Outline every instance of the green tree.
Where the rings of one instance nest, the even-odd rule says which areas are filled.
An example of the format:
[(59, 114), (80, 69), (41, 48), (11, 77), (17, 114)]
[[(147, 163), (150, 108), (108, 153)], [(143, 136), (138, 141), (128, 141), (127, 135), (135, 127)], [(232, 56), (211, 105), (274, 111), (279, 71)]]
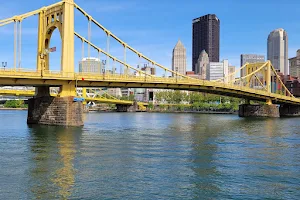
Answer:
[(9, 100), (5, 102), (4, 107), (9, 108), (25, 108), (27, 105), (26, 106), (23, 100)]
[(148, 105), (148, 109), (151, 110), (153, 110), (154, 106), (154, 105), (151, 101)]
[(134, 94), (130, 94), (129, 96), (123, 96), (119, 99), (121, 100), (134, 101), (135, 99), (135, 98)]

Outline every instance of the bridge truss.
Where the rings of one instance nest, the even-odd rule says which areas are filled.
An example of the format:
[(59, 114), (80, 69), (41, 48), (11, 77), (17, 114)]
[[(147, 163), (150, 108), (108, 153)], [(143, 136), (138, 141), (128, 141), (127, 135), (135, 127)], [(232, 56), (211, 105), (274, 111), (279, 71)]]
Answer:
[[(76, 96), (76, 87), (116, 87), (139, 88), (150, 88), (173, 89), (196, 91), (217, 94), (267, 102), (267, 104), (277, 103), (282, 104), (300, 104), (300, 99), (295, 98), (285, 86), (281, 78), (270, 62), (250, 64), (245, 64), (242, 68), (227, 76), (219, 80), (211, 81), (195, 79), (171, 70), (149, 58), (126, 43), (102, 25), (72, 0), (64, 0), (52, 5), (38, 9), (34, 11), (2, 20), (0, 20), (0, 27), (13, 23), (14, 25), (14, 68), (0, 69), (0, 85), (28, 85), (37, 87), (41, 86), (60, 87), (59, 96)], [(38, 41), (37, 64), (36, 69), (26, 69), (22, 68), (21, 60), (22, 34), (22, 21), (37, 14), (39, 18), (38, 35)], [(76, 73), (74, 69), (74, 41), (76, 37), (81, 43), (82, 59), (85, 54), (85, 46), (87, 45), (88, 58), (92, 49), (98, 53), (98, 60), (105, 58), (106, 62), (102, 73), (84, 72), (80, 72)], [(52, 71), (49, 67), (49, 54), (46, 50), (48, 49), (52, 34), (55, 29), (59, 29), (62, 41), (61, 71)], [(79, 11), (86, 19), (88, 30), (87, 38), (74, 30), (74, 10)], [(106, 36), (106, 49), (96, 45), (96, 42), (92, 40), (92, 25), (104, 32)], [(112, 40), (122, 46), (122, 51), (123, 57), (114, 56), (110, 51), (110, 45)], [(146, 62), (153, 68), (162, 71), (161, 76), (156, 76), (146, 71), (141, 70), (140, 64)], [(133, 53), (136, 57), (138, 61), (137, 65), (130, 65), (127, 56), (128, 52)], [(243, 68), (247, 71), (246, 76), (236, 79), (235, 77)], [(123, 67), (124, 71), (119, 73), (114, 72), (117, 64)], [(100, 63), (98, 68), (103, 68)]]

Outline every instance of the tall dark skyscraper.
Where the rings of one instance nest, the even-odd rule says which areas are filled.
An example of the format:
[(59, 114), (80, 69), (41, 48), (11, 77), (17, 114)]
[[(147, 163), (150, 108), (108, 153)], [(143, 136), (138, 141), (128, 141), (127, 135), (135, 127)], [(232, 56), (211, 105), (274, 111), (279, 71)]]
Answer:
[(199, 56), (202, 50), (205, 50), (208, 54), (210, 62), (219, 62), (219, 54), (220, 42), (219, 44), (220, 36), (220, 21), (215, 14), (210, 14), (197, 18), (192, 21), (193, 25), (193, 44), (192, 42), (193, 47), (192, 68), (194, 72), (195, 70), (195, 66), (197, 62)]

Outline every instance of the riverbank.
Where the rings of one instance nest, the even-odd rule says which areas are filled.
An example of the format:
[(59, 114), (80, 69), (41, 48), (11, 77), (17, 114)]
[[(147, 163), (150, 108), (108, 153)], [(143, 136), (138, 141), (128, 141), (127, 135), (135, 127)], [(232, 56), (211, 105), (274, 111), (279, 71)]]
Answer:
[[(168, 111), (148, 110), (149, 111), (144, 111), (142, 112), (157, 113), (191, 113), (208, 114), (238, 114), (238, 112), (237, 111), (233, 112), (235, 111)], [(105, 113), (118, 112), (115, 110), (102, 110), (92, 109), (88, 111), (91, 112), (98, 112)], [(29, 110), (26, 108), (0, 108), (0, 110)], [(142, 111), (138, 111), (136, 112), (140, 112)]]
[[(157, 113), (191, 113), (208, 114), (238, 114), (238, 112), (236, 111), (177, 111), (173, 110), (172, 112), (172, 110), (168, 111), (166, 110), (162, 111), (156, 110), (149, 110), (145, 111), (137, 111), (135, 112), (140, 112)], [(104, 110), (90, 109), (89, 112), (98, 112), (105, 113), (118, 112), (115, 110)]]
[(28, 108), (6, 108), (2, 107), (4, 108), (0, 108), (0, 110), (28, 110)]
[(154, 113), (192, 113), (207, 114), (238, 114), (237, 110), (236, 112), (232, 111), (229, 112), (225, 111), (147, 111), (145, 112)]

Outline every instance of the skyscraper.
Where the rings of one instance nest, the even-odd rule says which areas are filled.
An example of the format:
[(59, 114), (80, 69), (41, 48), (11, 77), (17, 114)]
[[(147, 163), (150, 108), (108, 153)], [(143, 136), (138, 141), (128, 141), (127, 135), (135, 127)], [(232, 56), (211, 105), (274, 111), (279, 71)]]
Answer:
[(192, 61), (192, 68), (194, 72), (195, 70), (197, 60), (201, 51), (204, 50), (208, 53), (209, 58), (210, 62), (219, 62), (219, 54), (220, 42), (219, 44), (220, 36), (220, 21), (215, 14), (210, 14), (197, 18), (192, 21), (193, 27), (193, 31), (192, 52), (193, 56)]
[(290, 75), (296, 77), (300, 78), (300, 49), (298, 49), (296, 55), (296, 57), (290, 58), (289, 61), (289, 65)]
[(270, 60), (276, 70), (278, 70), (285, 75), (289, 75), (288, 56), (288, 38), (287, 34), (285, 30), (281, 28), (280, 28), (271, 32), (268, 37), (267, 48), (267, 59)]
[(197, 61), (195, 70), (195, 74), (199, 74), (201, 78), (201, 79), (205, 80), (206, 78), (206, 71), (209, 64), (209, 57), (205, 50), (202, 50)]
[[(221, 62), (210, 62), (207, 69), (206, 74), (206, 80), (211, 80), (209, 81), (221, 79), (225, 77), (228, 77), (228, 70), (229, 64), (228, 60), (224, 60)], [(223, 80), (225, 81), (224, 82), (228, 83), (228, 78), (227, 78)]]
[[(265, 57), (264, 55), (252, 54), (241, 54), (241, 66), (242, 66), (247, 63), (252, 63), (265, 62)], [(240, 76), (242, 77), (246, 75), (246, 70), (245, 68), (241, 70), (241, 72)]]
[(83, 58), (79, 63), (79, 72), (90, 73), (103, 73), (101, 72), (102, 68), (102, 64), (98, 58), (94, 58), (90, 57), (91, 58)]
[(236, 69), (235, 66), (229, 66), (228, 69), (228, 81), (229, 83), (233, 83), (235, 79), (235, 74), (234, 74)]
[[(172, 61), (172, 70), (184, 75), (186, 74), (186, 50), (184, 46), (180, 40), (179, 39), (176, 45), (173, 50)], [(173, 76), (175, 76), (174, 73)]]

